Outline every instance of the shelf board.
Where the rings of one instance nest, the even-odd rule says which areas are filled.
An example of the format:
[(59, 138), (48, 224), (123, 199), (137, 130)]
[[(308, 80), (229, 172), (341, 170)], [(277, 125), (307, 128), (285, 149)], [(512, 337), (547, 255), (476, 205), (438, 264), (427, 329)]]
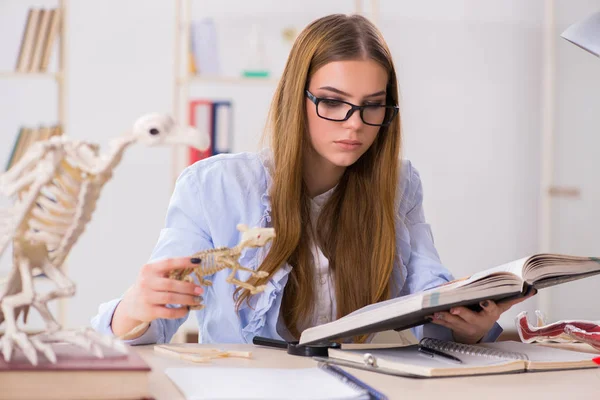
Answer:
[(5, 71), (0, 71), (0, 79), (30, 79), (28, 78), (37, 79), (44, 79), (44, 78), (56, 79), (58, 80), (61, 76), (59, 72), (33, 72), (29, 73), (27, 72)]
[(197, 82), (206, 83), (229, 84), (276, 84), (279, 80), (278, 78), (270, 77), (246, 77), (224, 76), (211, 76), (193, 75), (188, 76), (180, 78), (179, 83), (186, 83)]

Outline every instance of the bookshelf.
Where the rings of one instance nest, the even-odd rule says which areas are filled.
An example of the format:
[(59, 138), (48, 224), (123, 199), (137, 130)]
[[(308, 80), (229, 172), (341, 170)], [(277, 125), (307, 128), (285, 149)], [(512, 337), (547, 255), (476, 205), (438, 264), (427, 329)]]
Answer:
[[(56, 124), (65, 129), (67, 114), (66, 110), (67, 92), (67, 45), (68, 11), (69, 5), (68, 0), (57, 0), (56, 4), (53, 8), (59, 12), (58, 28), (54, 39), (58, 42), (56, 47), (52, 41), (48, 44), (53, 48), (57, 48), (56, 67), (56, 71), (47, 71), (47, 70), (27, 72), (14, 70), (10, 71), (0, 71), (0, 80), (18, 80), (22, 81), (33, 80), (47, 80), (54, 81), (56, 85), (56, 96), (55, 100), (57, 105)], [(57, 321), (64, 327), (66, 323), (67, 307), (67, 298), (62, 298), (57, 300)], [(42, 276), (37, 276), (35, 279), (36, 284), (42, 284), (44, 287), (52, 281)], [(6, 283), (6, 277), (0, 277), (0, 286)], [(67, 263), (65, 262), (62, 267), (62, 271), (66, 273), (67, 267)], [(26, 25), (26, 21), (24, 21), (23, 28), (23, 35), (25, 35)]]
[(276, 84), (278, 81), (278, 79), (269, 77), (265, 78), (253, 77), (241, 77), (219, 76), (204, 76), (198, 75), (196, 76), (190, 76), (181, 78), (180, 84), (190, 84), (195, 82), (200, 83), (204, 82), (207, 83), (234, 84), (238, 85), (241, 84)]
[(0, 79), (54, 79), (58, 81), (62, 79), (62, 74), (59, 72), (52, 73), (44, 72), (34, 72), (26, 73), (22, 72), (6, 71), (0, 71)]
[[(279, 80), (274, 77), (254, 77), (210, 75), (194, 74), (190, 72), (189, 63), (191, 38), (192, 10), (192, 0), (175, 0), (175, 32), (174, 55), (174, 75), (173, 114), (174, 118), (183, 123), (188, 123), (187, 105), (191, 98), (190, 87), (203, 84), (220, 85), (268, 86), (274, 87)], [(180, 146), (172, 148), (172, 182), (174, 182), (183, 169), (187, 166), (187, 149)]]

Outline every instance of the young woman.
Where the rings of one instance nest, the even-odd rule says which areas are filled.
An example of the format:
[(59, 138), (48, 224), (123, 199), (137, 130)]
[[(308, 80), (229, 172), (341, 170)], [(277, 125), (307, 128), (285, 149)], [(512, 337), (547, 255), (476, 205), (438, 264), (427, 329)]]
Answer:
[[(332, 15), (316, 20), (303, 30), (295, 42), (275, 94), (269, 116), (270, 149), (259, 152), (215, 156), (188, 167), (179, 177), (167, 212), (166, 227), (162, 230), (149, 264), (142, 266), (137, 280), (121, 298), (103, 304), (91, 324), (100, 332), (123, 335), (143, 321), (151, 321), (150, 327), (130, 344), (167, 343), (188, 315), (188, 307), (175, 307), (171, 304), (193, 305), (203, 301), (205, 308), (197, 312), (202, 343), (251, 342), (255, 335), (295, 340), (304, 329), (336, 319), (369, 304), (431, 288), (453, 279), (448, 270), (441, 264), (422, 208), (423, 194), (419, 174), (408, 161), (400, 161), (401, 135), (396, 74), (388, 46), (375, 26), (362, 16)], [(247, 250), (239, 260), (243, 266), (268, 272), (270, 277), (250, 281), (255, 284), (267, 284), (264, 292), (253, 295), (226, 282), (227, 269), (208, 277), (211, 287), (166, 279), (166, 272), (191, 265), (189, 255), (207, 248), (236, 245), (239, 239), (237, 224), (275, 228), (276, 236), (269, 249)], [(413, 330), (418, 338), (424, 335), (470, 343), (496, 339), (501, 330), (496, 321), (513, 303), (496, 304), (485, 300), (479, 313), (460, 307), (433, 315), (431, 323)]]

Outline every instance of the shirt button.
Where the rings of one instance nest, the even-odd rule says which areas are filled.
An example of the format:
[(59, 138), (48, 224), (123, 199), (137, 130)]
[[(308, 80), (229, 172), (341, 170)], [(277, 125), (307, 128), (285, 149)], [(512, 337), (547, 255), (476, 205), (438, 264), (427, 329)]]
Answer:
[(324, 285), (326, 284), (326, 280), (324, 276), (321, 275), (320, 278), (320, 282), (323, 286)]

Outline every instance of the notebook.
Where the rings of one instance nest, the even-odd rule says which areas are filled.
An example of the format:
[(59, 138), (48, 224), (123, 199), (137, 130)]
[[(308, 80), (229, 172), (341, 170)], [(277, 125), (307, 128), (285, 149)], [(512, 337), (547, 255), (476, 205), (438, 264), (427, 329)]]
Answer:
[(465, 376), (565, 369), (594, 368), (599, 366), (593, 361), (595, 354), (566, 350), (511, 341), (472, 345), (468, 345), (436, 339), (426, 338), (420, 342), (426, 346), (454, 356), (460, 359), (463, 363), (457, 364), (449, 362), (440, 357), (429, 358), (418, 351), (419, 345), (392, 348), (364, 349), (357, 350), (345, 349), (329, 349), (329, 359), (323, 359), (335, 364), (339, 364), (389, 374), (414, 377), (436, 377)]
[(187, 400), (216, 399), (261, 399), (265, 400), (274, 399), (337, 400), (370, 399), (369, 392), (365, 389), (359, 387), (324, 368), (317, 367), (294, 369), (266, 368), (185, 367), (181, 368), (167, 368), (164, 373), (170, 378)]

